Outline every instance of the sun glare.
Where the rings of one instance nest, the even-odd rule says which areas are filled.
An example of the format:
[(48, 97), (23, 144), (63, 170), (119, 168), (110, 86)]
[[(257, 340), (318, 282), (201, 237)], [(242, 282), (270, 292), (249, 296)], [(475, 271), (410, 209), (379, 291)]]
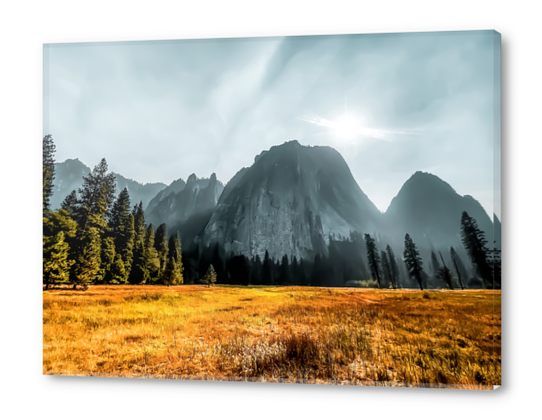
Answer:
[(346, 115), (340, 117), (333, 122), (334, 130), (337, 137), (344, 139), (351, 139), (355, 137), (360, 134), (362, 128), (360, 122), (352, 116)]

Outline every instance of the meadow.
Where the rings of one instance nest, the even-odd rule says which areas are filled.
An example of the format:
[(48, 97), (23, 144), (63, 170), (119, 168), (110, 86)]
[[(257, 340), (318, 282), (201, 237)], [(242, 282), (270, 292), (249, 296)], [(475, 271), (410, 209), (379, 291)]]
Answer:
[(54, 289), (43, 292), (43, 373), (53, 375), (107, 376), (229, 380), (359, 385), (440, 387), (491, 389), (501, 383), (501, 291), (471, 290), (466, 291), (345, 289), (303, 287), (212, 287), (183, 285), (179, 286), (92, 286), (87, 290)]

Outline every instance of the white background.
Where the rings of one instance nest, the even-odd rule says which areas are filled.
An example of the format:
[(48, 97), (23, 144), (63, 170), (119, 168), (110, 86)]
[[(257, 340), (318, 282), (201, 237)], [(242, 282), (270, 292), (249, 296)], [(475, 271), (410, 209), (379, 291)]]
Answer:
[[(394, 1), (288, 0), (262, 1), (101, 1), (82, 2), (49, 0), (42, 2), (3, 2), (0, 8), (0, 85), (1, 193), (0, 378), (0, 416), (7, 419), (24, 418), (199, 418), (306, 418), (367, 417), (412, 419), (503, 418), (535, 418), (540, 415), (538, 400), (541, 340), (540, 305), (541, 301), (540, 244), (541, 77), (540, 12), (536, 1), (430, 1), (414, 0)], [(504, 259), (503, 322), (503, 387), (495, 392), (473, 392), (446, 390), (380, 389), (347, 387), (82, 378), (43, 377), (41, 363), (41, 100), (41, 44), (54, 42), (168, 39), (182, 38), (448, 30), (495, 29), (502, 33), (503, 59), (503, 251)]]

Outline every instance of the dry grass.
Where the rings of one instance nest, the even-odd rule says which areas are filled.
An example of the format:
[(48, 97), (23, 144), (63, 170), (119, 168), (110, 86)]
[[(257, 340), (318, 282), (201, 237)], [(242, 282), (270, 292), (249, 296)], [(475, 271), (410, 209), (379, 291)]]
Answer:
[(282, 287), (227, 287), (179, 286), (175, 287), (143, 286), (92, 286), (88, 291), (66, 290), (45, 291), (43, 297), (44, 346), (43, 367), (45, 374), (54, 374), (178, 378), (403, 386), (442, 386), (465, 388), (490, 389), (501, 383), (501, 333), (500, 291), (394, 291)]

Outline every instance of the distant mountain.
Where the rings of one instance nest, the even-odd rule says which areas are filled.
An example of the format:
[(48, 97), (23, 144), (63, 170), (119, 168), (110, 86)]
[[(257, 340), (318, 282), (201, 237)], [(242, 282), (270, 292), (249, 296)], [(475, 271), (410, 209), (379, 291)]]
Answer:
[(181, 179), (175, 181), (151, 200), (145, 214), (146, 221), (157, 227), (162, 223), (166, 223), (169, 233), (179, 232), (182, 242), (186, 245), (192, 242), (193, 238), (201, 231), (208, 221), (217, 204), (218, 200), (224, 189), (223, 183), (217, 180), (216, 176), (213, 172), (210, 178), (197, 178), (195, 174), (190, 175), (186, 183)]
[(172, 193), (176, 194), (184, 189), (186, 185), (186, 183), (183, 179), (179, 178), (171, 183), (170, 185), (160, 191), (151, 199), (149, 203), (144, 209), (147, 214), (151, 214), (158, 204)]
[[(418, 246), (427, 249), (448, 249), (452, 245), (461, 251), (460, 222), (462, 212), (465, 211), (477, 221), (479, 228), (485, 232), (489, 247), (492, 247), (493, 235), (493, 222), (479, 202), (469, 195), (461, 196), (447, 183), (436, 176), (425, 172), (416, 172), (407, 180), (391, 203), (384, 216), (388, 234), (396, 240), (401, 241), (408, 232)], [(496, 228), (500, 229), (500, 223), (497, 218)], [(497, 245), (500, 247), (500, 233)]]
[[(51, 208), (56, 209), (60, 207), (63, 200), (68, 195), (74, 190), (78, 190), (83, 184), (83, 177), (89, 174), (91, 169), (77, 159), (67, 159), (66, 161), (55, 164), (55, 178), (54, 182), (53, 195), (51, 199)], [(152, 198), (156, 196), (158, 192), (167, 187), (162, 183), (152, 183), (142, 184), (134, 180), (128, 179), (121, 175), (115, 173), (116, 181), (116, 195), (126, 187), (129, 192), (132, 204), (143, 202), (143, 206), (146, 207)]]
[(349, 236), (352, 231), (367, 232), (379, 231), (383, 228), (381, 221), (382, 215), (357, 184), (342, 156), (335, 150), (329, 147), (304, 147), (294, 140), (272, 148), (256, 157), (253, 165), (238, 172), (227, 185), (204, 231), (198, 236), (197, 241), (205, 246), (215, 242), (221, 244), (227, 253), (232, 252), (250, 256), (259, 255), (263, 258), (266, 249), (275, 260), (285, 255), (301, 257), (313, 256), (318, 253), (328, 254), (329, 237)]

